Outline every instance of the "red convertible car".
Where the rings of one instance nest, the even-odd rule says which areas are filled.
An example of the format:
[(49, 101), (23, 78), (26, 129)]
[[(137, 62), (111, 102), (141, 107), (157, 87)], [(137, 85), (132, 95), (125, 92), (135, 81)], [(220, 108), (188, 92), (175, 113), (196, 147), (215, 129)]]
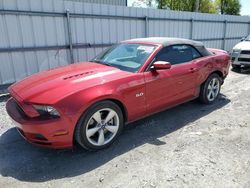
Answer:
[(25, 139), (32, 143), (42, 146), (57, 148), (68, 148), (77, 143), (84, 148), (91, 150), (101, 149), (110, 145), (122, 131), (124, 124), (134, 121), (182, 103), (198, 98), (205, 104), (213, 103), (219, 94), (221, 86), (228, 73), (230, 64), (227, 52), (216, 49), (206, 49), (201, 42), (176, 38), (153, 38), (130, 39), (113, 46), (106, 50), (91, 61), (65, 66), (33, 75), (13, 85), (9, 89), (11, 96), (6, 105), (7, 112), (14, 121), (18, 130)]

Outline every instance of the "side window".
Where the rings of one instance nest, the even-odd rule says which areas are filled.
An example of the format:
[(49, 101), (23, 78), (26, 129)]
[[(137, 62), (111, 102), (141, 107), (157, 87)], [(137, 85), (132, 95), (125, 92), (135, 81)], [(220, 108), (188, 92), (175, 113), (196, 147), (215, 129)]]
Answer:
[(196, 48), (190, 46), (192, 49), (193, 59), (196, 59), (201, 57), (201, 54), (196, 50), (198, 49), (194, 49)]
[(201, 56), (197, 50), (191, 46), (187, 45), (175, 45), (167, 47), (166, 47), (161, 50), (156, 56), (156, 61), (166, 61), (171, 63), (172, 65), (179, 64), (191, 61), (194, 59), (201, 57)]

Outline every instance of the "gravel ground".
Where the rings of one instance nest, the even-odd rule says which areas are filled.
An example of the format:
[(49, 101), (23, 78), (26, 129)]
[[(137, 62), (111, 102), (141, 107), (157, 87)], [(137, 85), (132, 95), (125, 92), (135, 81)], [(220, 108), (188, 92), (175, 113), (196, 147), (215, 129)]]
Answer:
[(18, 135), (5, 111), (6, 98), (0, 99), (0, 188), (9, 187), (15, 188), (32, 187), (101, 187), (246, 187), (250, 187), (250, 72), (239, 73), (231, 72), (222, 89), (222, 94), (216, 103), (206, 106), (193, 101), (155, 115), (134, 123), (127, 126), (117, 142), (107, 149), (96, 152), (88, 152), (80, 149), (68, 150), (52, 150), (36, 147), (27, 143)]

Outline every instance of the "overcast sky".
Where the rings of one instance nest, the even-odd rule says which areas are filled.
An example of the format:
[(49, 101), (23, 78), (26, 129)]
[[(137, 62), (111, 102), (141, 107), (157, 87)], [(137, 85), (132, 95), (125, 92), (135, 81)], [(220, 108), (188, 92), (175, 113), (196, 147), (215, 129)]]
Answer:
[[(250, 0), (240, 0), (242, 6), (241, 9), (241, 15), (249, 15), (250, 17)], [(131, 6), (134, 1), (137, 1), (135, 0), (128, 0), (128, 6)]]
[(248, 0), (241, 0), (241, 6), (242, 4), (241, 11), (241, 15), (249, 15), (250, 17), (250, 1)]

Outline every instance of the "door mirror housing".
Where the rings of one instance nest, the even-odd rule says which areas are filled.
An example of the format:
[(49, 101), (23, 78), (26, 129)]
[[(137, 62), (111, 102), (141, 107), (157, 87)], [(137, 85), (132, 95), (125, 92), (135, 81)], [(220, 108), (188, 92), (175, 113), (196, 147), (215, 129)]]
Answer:
[(155, 61), (151, 67), (151, 70), (159, 70), (170, 69), (171, 68), (171, 64), (169, 62), (161, 61), (156, 61), (156, 63)]

